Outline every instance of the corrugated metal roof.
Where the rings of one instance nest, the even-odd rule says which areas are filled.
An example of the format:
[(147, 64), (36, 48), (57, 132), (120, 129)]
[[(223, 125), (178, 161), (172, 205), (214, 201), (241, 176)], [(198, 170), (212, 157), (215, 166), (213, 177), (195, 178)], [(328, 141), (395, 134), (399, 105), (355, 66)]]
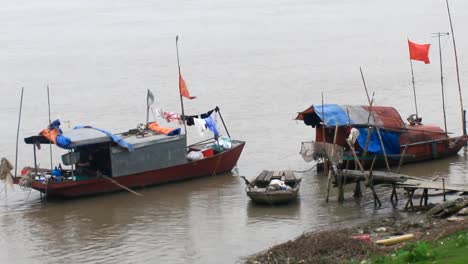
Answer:
[[(373, 107), (358, 105), (348, 105), (327, 104), (323, 105), (313, 105), (305, 110), (298, 113), (297, 120), (304, 120), (307, 116), (314, 115), (318, 117), (322, 123), (323, 121), (328, 128), (336, 125), (337, 122), (339, 126), (345, 126), (350, 124), (354, 126), (367, 126), (368, 124), (381, 127), (397, 129), (405, 128), (405, 125), (399, 113), (395, 108), (387, 106), (371, 106)], [(370, 112), (372, 114), (369, 119)]]

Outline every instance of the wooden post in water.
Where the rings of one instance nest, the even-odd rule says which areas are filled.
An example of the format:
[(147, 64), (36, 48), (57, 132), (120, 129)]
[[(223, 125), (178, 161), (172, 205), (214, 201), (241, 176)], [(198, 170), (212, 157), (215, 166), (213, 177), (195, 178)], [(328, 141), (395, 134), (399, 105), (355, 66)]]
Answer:
[(443, 200), (446, 201), (446, 197), (445, 186), (445, 178), (442, 178), (443, 193)]
[[(328, 173), (327, 184), (327, 193), (326, 202), (328, 202), (329, 198), (330, 189), (331, 185), (331, 174), (333, 171), (333, 169), (329, 169)], [(331, 157), (329, 157), (329, 160), (332, 165), (332, 163), (330, 159), (332, 159), (334, 155), (334, 151), (335, 147), (337, 134), (338, 130), (338, 122), (336, 122), (335, 129), (334, 137), (333, 142), (333, 147), (331, 153)], [(324, 147), (325, 149), (325, 145), (324, 143)]]
[(403, 163), (403, 160), (407, 150), (408, 146), (408, 144), (406, 144), (402, 154), (400, 158), (398, 167), (396, 173), (399, 174), (400, 172), (401, 167)]
[(388, 171), (391, 172), (391, 171), (388, 160), (384, 144), (380, 131), (379, 127), (376, 126), (377, 136), (378, 134), (379, 139), (382, 149), (384, 156), (384, 158), (386, 165)]

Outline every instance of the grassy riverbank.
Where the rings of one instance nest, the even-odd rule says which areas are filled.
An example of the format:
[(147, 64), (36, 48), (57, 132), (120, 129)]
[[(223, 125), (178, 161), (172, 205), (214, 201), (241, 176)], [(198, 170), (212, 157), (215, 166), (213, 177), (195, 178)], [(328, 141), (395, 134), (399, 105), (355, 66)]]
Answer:
[[(269, 263), (397, 263), (414, 263), (407, 260), (413, 258), (417, 262), (421, 258), (422, 263), (468, 263), (465, 254), (467, 248), (464, 241), (468, 241), (467, 235), (468, 225), (468, 218), (459, 218), (455, 221), (446, 219), (435, 219), (427, 218), (421, 215), (416, 215), (408, 219), (386, 218), (372, 220), (367, 223), (359, 225), (355, 227), (306, 233), (295, 239), (271, 248), (246, 259), (245, 262), (250, 264)], [(414, 240), (390, 246), (376, 246), (375, 241), (397, 235), (414, 234)], [(356, 239), (355, 236), (364, 236), (368, 239)], [(458, 235), (462, 235), (461, 239), (456, 239)], [(431, 259), (423, 259), (422, 255)]]
[(425, 263), (450, 263), (457, 264), (468, 263), (468, 255), (466, 254), (468, 251), (468, 230), (463, 230), (431, 242), (421, 241), (414, 243), (410, 243), (406, 246), (387, 255), (374, 256), (368, 261), (365, 263), (386, 264)]

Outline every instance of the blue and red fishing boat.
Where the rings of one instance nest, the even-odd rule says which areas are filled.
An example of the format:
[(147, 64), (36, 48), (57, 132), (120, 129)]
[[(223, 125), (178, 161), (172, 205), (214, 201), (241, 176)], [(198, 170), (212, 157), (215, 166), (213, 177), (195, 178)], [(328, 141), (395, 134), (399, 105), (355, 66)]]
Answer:
[[(354, 146), (358, 159), (363, 159), (363, 154), (367, 151), (367, 159), (377, 158), (376, 166), (384, 166), (384, 156), (386, 156), (389, 164), (410, 163), (442, 158), (457, 154), (466, 143), (468, 139), (467, 135), (451, 137), (441, 128), (434, 125), (423, 125), (420, 119), (408, 118), (409, 123), (405, 123), (396, 109), (388, 106), (372, 106), (325, 104), (323, 105), (313, 105), (298, 113), (296, 120), (302, 120), (304, 124), (315, 128), (315, 142), (322, 142), (333, 143), (336, 131), (336, 144), (344, 149), (343, 159), (353, 160), (354, 156), (350, 152), (347, 142), (351, 129), (355, 128), (358, 132), (358, 136)], [(306, 161), (321, 156), (313, 152), (313, 144), (304, 142), (302, 152)]]

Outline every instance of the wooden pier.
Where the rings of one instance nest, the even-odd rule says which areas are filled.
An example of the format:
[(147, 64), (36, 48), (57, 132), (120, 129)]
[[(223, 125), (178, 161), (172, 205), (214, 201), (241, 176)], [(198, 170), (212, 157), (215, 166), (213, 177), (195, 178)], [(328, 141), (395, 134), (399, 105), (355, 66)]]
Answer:
[(403, 189), (408, 193), (405, 209), (413, 209), (414, 207), (413, 200), (414, 194), (418, 190), (423, 190), (420, 200), (420, 206), (427, 205), (429, 194), (429, 190), (442, 192), (445, 201), (445, 194), (448, 193), (459, 192), (463, 194), (468, 194), (468, 185), (462, 185), (446, 184), (444, 177), (440, 180), (434, 179), (433, 180), (424, 178), (395, 173), (378, 171), (343, 170), (335, 177), (337, 181), (335, 185), (339, 188), (339, 193), (338, 198), (342, 201), (343, 193), (343, 186), (346, 184), (351, 184), (356, 183), (355, 196), (359, 196), (360, 188), (360, 181), (364, 182), (365, 186), (369, 187), (373, 192), (375, 204), (380, 206), (380, 201), (373, 189), (374, 186), (378, 185), (387, 186), (392, 188), (392, 193), (390, 198), (392, 203), (398, 201), (398, 197), (396, 189)]

